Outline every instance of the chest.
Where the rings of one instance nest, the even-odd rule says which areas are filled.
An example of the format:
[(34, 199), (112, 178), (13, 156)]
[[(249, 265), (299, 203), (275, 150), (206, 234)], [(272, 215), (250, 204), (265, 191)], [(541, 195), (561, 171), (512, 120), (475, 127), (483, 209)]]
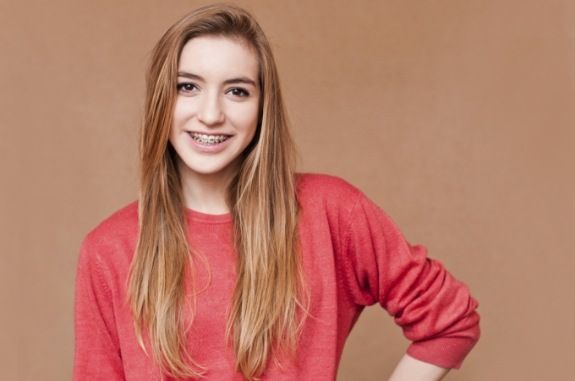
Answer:
[[(189, 238), (193, 261), (190, 281), (194, 313), (193, 320), (188, 336), (188, 348), (193, 358), (210, 369), (210, 374), (217, 379), (242, 380), (241, 376), (235, 371), (234, 354), (225, 337), (226, 325), (236, 283), (237, 255), (233, 240), (233, 228), (231, 224), (221, 224), (205, 229), (195, 229), (190, 225)], [(316, 337), (315, 342), (324, 342), (326, 339), (316, 340), (325, 332), (333, 332), (337, 330), (338, 291), (331, 239), (326, 229), (310, 229), (300, 225), (299, 246), (306, 287), (309, 291), (309, 312), (317, 319), (310, 319), (310, 323), (305, 325), (306, 337)], [(158, 374), (153, 362), (140, 350), (135, 339), (127, 310), (123, 322), (123, 347), (133, 354), (130, 359), (140, 359), (130, 366), (125, 367), (127, 372), (132, 368), (142, 370), (147, 369), (148, 374)]]

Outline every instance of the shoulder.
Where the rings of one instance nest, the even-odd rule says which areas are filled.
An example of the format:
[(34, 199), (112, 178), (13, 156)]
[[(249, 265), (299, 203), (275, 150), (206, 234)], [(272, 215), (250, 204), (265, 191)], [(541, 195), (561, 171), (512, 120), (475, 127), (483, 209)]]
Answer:
[(305, 200), (312, 199), (316, 201), (320, 200), (336, 202), (341, 201), (349, 201), (358, 197), (361, 192), (361, 190), (343, 178), (331, 174), (302, 172), (296, 174), (296, 184), (298, 198)]
[(97, 244), (110, 241), (123, 236), (128, 235), (133, 232), (134, 227), (137, 227), (138, 219), (138, 201), (133, 201), (128, 204), (118, 209), (105, 218), (87, 233), (85, 240), (92, 244)]
[(363, 190), (340, 177), (332, 175), (319, 173), (296, 173), (296, 184), (298, 201), (303, 209), (316, 216), (323, 214), (327, 215), (331, 220), (335, 219), (338, 221), (349, 221), (361, 218), (373, 218), (391, 220), (391, 217), (377, 203), (367, 196)]
[(138, 201), (133, 201), (128, 204), (123, 206), (112, 213), (101, 221), (86, 234), (81, 244), (80, 253), (81, 258), (90, 256), (90, 260), (96, 260), (102, 263), (107, 261), (113, 256), (117, 256), (123, 253), (130, 255), (137, 239), (138, 227)]
[(360, 198), (363, 197), (363, 193), (360, 189), (341, 177), (327, 174), (317, 173), (296, 173), (296, 180), (297, 198), (306, 218), (316, 221), (325, 217), (330, 225), (344, 223), (344, 221), (349, 221), (351, 213)]

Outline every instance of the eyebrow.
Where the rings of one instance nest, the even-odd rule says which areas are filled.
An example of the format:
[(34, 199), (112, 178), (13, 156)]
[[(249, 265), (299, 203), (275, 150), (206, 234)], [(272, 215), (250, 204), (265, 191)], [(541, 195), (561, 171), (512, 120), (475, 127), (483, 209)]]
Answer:
[[(249, 84), (255, 87), (257, 87), (256, 82), (249, 78), (244, 76), (240, 76), (242, 77), (239, 77), (227, 79), (222, 83), (227, 84), (231, 84), (242, 83)], [(183, 77), (192, 79), (200, 81), (204, 81), (204, 79), (200, 76), (196, 74), (191, 73), (182, 71), (178, 71), (178, 77)]]

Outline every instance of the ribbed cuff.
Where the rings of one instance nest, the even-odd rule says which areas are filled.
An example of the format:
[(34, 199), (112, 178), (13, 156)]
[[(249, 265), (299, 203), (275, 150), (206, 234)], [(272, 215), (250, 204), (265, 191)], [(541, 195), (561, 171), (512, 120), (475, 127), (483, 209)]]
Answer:
[[(463, 338), (459, 337), (455, 338), (449, 337), (441, 337), (429, 340), (416, 342), (411, 343), (407, 350), (407, 354), (416, 359), (425, 362), (444, 368), (448, 368), (459, 369), (465, 358), (471, 350), (477, 341), (477, 339), (467, 337)], [(477, 337), (480, 337), (478, 332)]]

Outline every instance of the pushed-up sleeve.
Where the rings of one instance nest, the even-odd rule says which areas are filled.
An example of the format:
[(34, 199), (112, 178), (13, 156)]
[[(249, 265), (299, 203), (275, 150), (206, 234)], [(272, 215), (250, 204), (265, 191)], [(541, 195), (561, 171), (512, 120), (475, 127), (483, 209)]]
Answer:
[(82, 244), (77, 266), (75, 286), (74, 320), (75, 342), (73, 380), (78, 381), (92, 380), (115, 381), (125, 380), (114, 314), (112, 294), (104, 279), (102, 267), (89, 235)]
[(459, 369), (464, 359), (480, 337), (479, 316), (476, 310), (479, 304), (470, 294), (467, 286), (453, 277), (445, 268), (441, 262), (427, 256), (427, 249), (421, 245), (413, 245), (408, 242), (394, 222), (380, 207), (366, 197), (359, 190), (350, 213), (349, 223), (345, 237), (347, 282), (351, 297), (356, 304), (365, 306), (379, 303), (394, 319), (395, 323), (402, 328), (404, 336), (411, 341), (406, 353), (416, 359), (442, 367)]

